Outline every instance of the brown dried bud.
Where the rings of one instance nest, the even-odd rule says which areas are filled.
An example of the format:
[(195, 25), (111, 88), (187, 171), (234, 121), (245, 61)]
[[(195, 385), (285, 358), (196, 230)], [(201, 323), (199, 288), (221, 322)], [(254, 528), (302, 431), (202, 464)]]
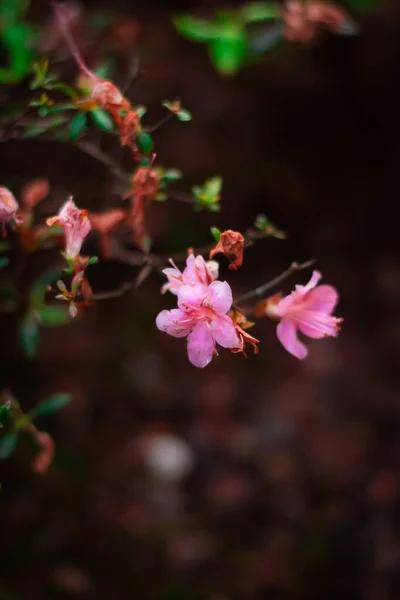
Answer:
[(315, 42), (319, 36), (323, 27), (333, 33), (337, 33), (341, 27), (349, 18), (345, 11), (334, 3), (318, 1), (318, 0), (304, 3), (300, 0), (289, 0), (285, 6), (284, 16), (285, 26), (284, 36), (287, 40), (300, 42), (305, 45)]
[(32, 467), (33, 471), (39, 474), (44, 474), (48, 469), (53, 461), (55, 450), (54, 442), (52, 438), (48, 433), (40, 431), (39, 432), (35, 427), (33, 433), (36, 442), (39, 444), (40, 448), (39, 452), (35, 458)]
[(25, 209), (29, 212), (40, 202), (46, 197), (49, 193), (50, 188), (48, 180), (44, 178), (39, 178), (31, 181), (26, 184), (23, 188), (21, 193), (21, 197), (22, 203)]
[(134, 175), (133, 180), (134, 196), (141, 195), (147, 200), (152, 199), (154, 195), (158, 192), (160, 180), (159, 181), (159, 176), (155, 170), (148, 167), (139, 167)]
[(230, 262), (229, 268), (236, 271), (241, 266), (243, 261), (244, 241), (244, 236), (239, 232), (231, 230), (228, 230), (221, 233), (220, 238), (215, 248), (210, 253), (210, 260), (217, 254), (222, 253), (226, 255)]

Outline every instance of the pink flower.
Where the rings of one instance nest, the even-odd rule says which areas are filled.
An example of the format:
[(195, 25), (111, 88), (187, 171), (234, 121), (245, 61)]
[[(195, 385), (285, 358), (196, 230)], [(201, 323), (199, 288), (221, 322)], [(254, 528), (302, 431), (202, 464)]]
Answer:
[(218, 263), (215, 261), (211, 261), (205, 262), (201, 254), (196, 257), (192, 254), (187, 257), (187, 265), (183, 272), (180, 271), (170, 258), (170, 262), (174, 268), (169, 267), (163, 270), (163, 273), (167, 276), (168, 282), (162, 286), (161, 293), (168, 291), (176, 295), (179, 288), (184, 285), (190, 285), (199, 284), (208, 285), (218, 278)]
[(187, 260), (187, 266), (182, 276), (182, 280), (176, 291), (178, 302), (178, 309), (164, 310), (158, 314), (156, 321), (158, 329), (165, 332), (174, 337), (187, 337), (187, 349), (190, 362), (195, 366), (202, 368), (209, 364), (216, 352), (216, 343), (225, 348), (239, 348), (241, 343), (232, 320), (227, 314), (232, 304), (232, 294), (230, 286), (227, 282), (214, 281), (208, 284), (210, 274), (203, 268), (205, 264), (202, 257), (189, 256)]
[(8, 222), (17, 220), (17, 213), (19, 206), (14, 196), (8, 188), (0, 185), (0, 223), (4, 224)]
[(305, 286), (297, 285), (294, 292), (280, 300), (277, 305), (269, 309), (269, 314), (280, 318), (280, 322), (277, 327), (277, 336), (286, 350), (301, 360), (307, 356), (308, 352), (307, 348), (297, 337), (298, 331), (311, 338), (317, 339), (328, 336), (336, 337), (343, 319), (331, 316), (338, 301), (338, 293), (332, 286), (326, 285), (316, 286), (322, 275), (318, 271), (314, 271), (310, 281)]
[(61, 226), (64, 230), (66, 241), (65, 253), (68, 259), (75, 259), (79, 254), (84, 240), (87, 236), (91, 229), (91, 223), (88, 215), (88, 211), (78, 209), (71, 196), (60, 210), (59, 215), (47, 219), (47, 225), (51, 226), (55, 224)]

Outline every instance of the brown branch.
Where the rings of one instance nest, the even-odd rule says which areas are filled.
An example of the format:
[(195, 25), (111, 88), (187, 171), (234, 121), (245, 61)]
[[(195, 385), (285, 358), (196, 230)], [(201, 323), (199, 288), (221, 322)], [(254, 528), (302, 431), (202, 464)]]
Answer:
[(289, 267), (289, 268), (273, 279), (260, 286), (241, 295), (238, 298), (234, 299), (234, 304), (237, 305), (239, 304), (255, 298), (260, 300), (265, 294), (267, 292), (282, 282), (293, 274), (297, 272), (308, 268), (314, 265), (317, 259), (312, 259), (302, 263), (293, 262)]
[(173, 113), (169, 113), (154, 124), (153, 125), (144, 127), (143, 130), (148, 133), (152, 133), (168, 122), (174, 117)]
[(114, 159), (104, 152), (97, 146), (91, 142), (86, 140), (79, 140), (73, 144), (79, 149), (89, 155), (108, 168), (111, 174), (125, 185), (130, 185), (131, 177)]

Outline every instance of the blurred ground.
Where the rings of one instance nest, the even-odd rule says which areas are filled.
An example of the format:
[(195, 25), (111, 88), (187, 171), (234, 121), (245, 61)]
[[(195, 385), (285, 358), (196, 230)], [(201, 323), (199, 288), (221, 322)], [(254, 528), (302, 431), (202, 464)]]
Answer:
[[(193, 368), (186, 359), (184, 343), (159, 333), (153, 324), (156, 313), (174, 301), (158, 294), (161, 278), (153, 274), (136, 295), (98, 303), (82, 320), (63, 328), (43, 330), (39, 354), (33, 361), (23, 358), (11, 334), (16, 322), (2, 316), (2, 379), (27, 409), (52, 390), (71, 390), (74, 402), (45, 425), (57, 441), (56, 462), (44, 478), (30, 473), (30, 449), (22, 449), (1, 468), (1, 582), (4, 600), (124, 599), (213, 600), (335, 599), (342, 598), (381, 600), (398, 598), (400, 557), (400, 454), (399, 307), (400, 295), (398, 190), (400, 155), (399, 117), (400, 11), (392, 8), (364, 18), (360, 37), (348, 39), (329, 36), (311, 50), (284, 45), (231, 80), (222, 80), (211, 68), (203, 48), (180, 39), (169, 24), (169, 13), (161, 3), (120, 2), (120, 8), (140, 16), (143, 74), (129, 92), (135, 103), (156, 107), (163, 98), (179, 96), (195, 117), (190, 124), (169, 124), (156, 135), (159, 163), (182, 169), (189, 184), (221, 172), (225, 182), (220, 216), (194, 214), (189, 207), (173, 204), (153, 206), (150, 219), (153, 233), (163, 251), (206, 240), (209, 225), (245, 229), (261, 211), (289, 233), (289, 241), (265, 240), (248, 251), (241, 272), (222, 272), (236, 291), (267, 281), (292, 261), (316, 257), (325, 280), (338, 288), (342, 299), (337, 313), (346, 319), (339, 339), (311, 343), (308, 361), (300, 363), (286, 353), (275, 338), (274, 324), (260, 322), (254, 332), (262, 341), (259, 355), (246, 360), (225, 352), (202, 372)], [(118, 203), (108, 174), (96, 162), (72, 148), (34, 141), (1, 145), (0, 180), (17, 189), (33, 176), (49, 176), (57, 198), (73, 192), (79, 205), (100, 208)], [(95, 284), (111, 286), (132, 275), (128, 268), (106, 263), (95, 274)], [(285, 291), (307, 279), (307, 272), (287, 282)]]

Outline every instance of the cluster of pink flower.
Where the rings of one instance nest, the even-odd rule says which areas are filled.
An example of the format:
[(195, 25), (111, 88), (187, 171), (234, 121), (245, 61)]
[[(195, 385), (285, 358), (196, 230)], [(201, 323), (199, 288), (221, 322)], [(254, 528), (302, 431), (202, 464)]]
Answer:
[[(178, 309), (164, 310), (157, 316), (156, 323), (159, 329), (175, 337), (187, 337), (187, 349), (190, 362), (198, 367), (205, 367), (217, 353), (216, 344), (236, 352), (241, 345), (238, 327), (227, 313), (231, 308), (233, 301), (231, 288), (228, 283), (216, 280), (218, 273), (217, 263), (206, 263), (202, 256), (189, 255), (185, 269), (182, 274), (176, 267), (163, 270), (169, 281), (163, 287), (163, 291), (168, 290), (177, 295)], [(268, 303), (266, 314), (280, 321), (277, 327), (277, 335), (285, 349), (299, 359), (304, 359), (307, 355), (307, 348), (298, 338), (298, 331), (313, 339), (337, 335), (342, 320), (331, 315), (338, 301), (338, 294), (332, 286), (324, 285), (316, 286), (322, 275), (315, 270), (310, 281), (306, 286), (298, 285), (293, 293), (275, 303)]]
[[(233, 302), (232, 292), (229, 284), (218, 280), (219, 266), (216, 261), (206, 261), (199, 255), (190, 254), (187, 259), (185, 268), (182, 273), (171, 260), (172, 266), (163, 270), (168, 280), (162, 288), (162, 293), (169, 291), (177, 296), (178, 308), (160, 312), (156, 319), (158, 329), (174, 337), (187, 337), (187, 349), (189, 360), (194, 365), (203, 369), (217, 353), (217, 344), (234, 352), (243, 352), (244, 342), (258, 343), (258, 340), (247, 335), (240, 326), (244, 322), (231, 318), (235, 311), (230, 314)], [(265, 315), (279, 320), (277, 335), (285, 349), (300, 360), (305, 358), (308, 352), (306, 347), (298, 338), (298, 332), (315, 339), (337, 335), (342, 319), (331, 316), (338, 301), (338, 292), (330, 285), (317, 285), (322, 276), (318, 271), (314, 271), (309, 283), (304, 286), (298, 284), (291, 294), (283, 298), (279, 296), (264, 302), (262, 309)], [(88, 211), (78, 209), (71, 197), (62, 207), (58, 215), (47, 220), (48, 226), (57, 225), (62, 227), (65, 237), (65, 255), (70, 265), (75, 267), (74, 273), (82, 277), (84, 261), (80, 255), (82, 244), (92, 228)], [(6, 188), (0, 186), (0, 221), (3, 227), (7, 222), (18, 222), (18, 204), (11, 192)], [(253, 314), (260, 314), (259, 310)]]
[(216, 343), (225, 348), (235, 349), (240, 348), (241, 342), (239, 336), (232, 320), (227, 314), (231, 307), (233, 302), (231, 289), (228, 283), (215, 280), (218, 276), (218, 263), (211, 261), (207, 264), (201, 256), (195, 257), (192, 253), (188, 256), (185, 270), (181, 272), (175, 265), (163, 271), (168, 279), (168, 283), (163, 287), (163, 291), (168, 290), (177, 295), (178, 309), (164, 310), (157, 315), (156, 324), (159, 329), (175, 337), (187, 337), (187, 349), (190, 362), (197, 367), (205, 367), (217, 353)]

